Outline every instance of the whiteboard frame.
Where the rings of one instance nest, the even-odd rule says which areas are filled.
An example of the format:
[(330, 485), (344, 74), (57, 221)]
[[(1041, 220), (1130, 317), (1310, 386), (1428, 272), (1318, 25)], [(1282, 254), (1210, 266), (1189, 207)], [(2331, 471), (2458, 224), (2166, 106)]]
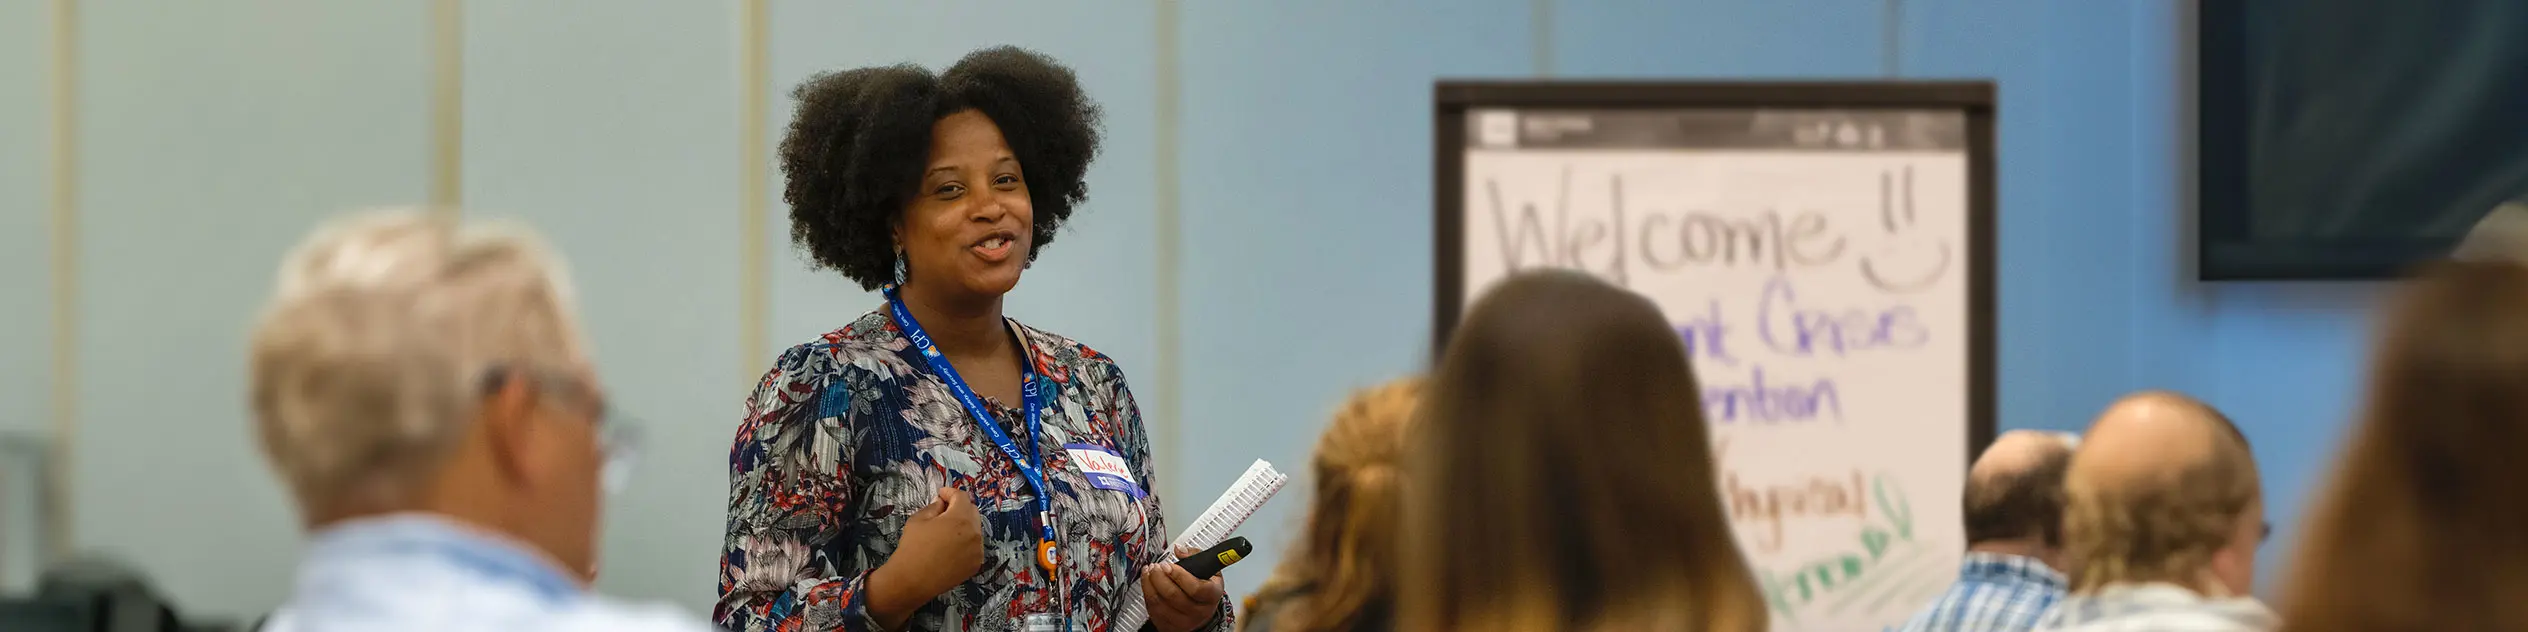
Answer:
[(1991, 443), (1997, 431), (1996, 370), (1995, 230), (1997, 211), (1995, 128), (1997, 89), (1990, 81), (1797, 81), (1793, 82), (1645, 81), (1439, 81), (1434, 90), (1435, 273), (1432, 356), (1442, 353), (1459, 319), (1465, 297), (1463, 264), (1465, 116), (1470, 110), (1485, 108), (1593, 108), (1600, 109), (1751, 108), (1876, 108), (1918, 110), (1952, 109), (1963, 113), (1967, 119), (1968, 190), (1968, 412), (1967, 453), (1969, 462)]

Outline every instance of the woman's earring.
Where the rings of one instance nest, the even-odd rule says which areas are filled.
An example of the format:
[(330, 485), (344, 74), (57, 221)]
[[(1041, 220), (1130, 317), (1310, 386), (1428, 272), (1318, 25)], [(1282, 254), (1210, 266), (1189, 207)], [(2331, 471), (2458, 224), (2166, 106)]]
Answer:
[(897, 250), (894, 259), (894, 281), (896, 285), (901, 286), (908, 281), (909, 271), (906, 258), (901, 250)]

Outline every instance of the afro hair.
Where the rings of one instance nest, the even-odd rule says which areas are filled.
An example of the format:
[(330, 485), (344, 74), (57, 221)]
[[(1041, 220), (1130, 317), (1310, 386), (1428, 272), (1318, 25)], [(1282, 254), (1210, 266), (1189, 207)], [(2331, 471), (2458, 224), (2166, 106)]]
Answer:
[(792, 241), (820, 267), (835, 269), (869, 290), (893, 281), (894, 257), (891, 231), (919, 186), (936, 121), (951, 114), (974, 109), (995, 122), (1023, 169), (1033, 210), (1032, 262), (1086, 197), (1085, 173), (1097, 153), (1100, 136), (1100, 109), (1084, 95), (1072, 70), (1039, 53), (1006, 46), (972, 52), (940, 75), (910, 64), (862, 68), (818, 74), (796, 88), (797, 112), (778, 150), (786, 182), (783, 199), (790, 206)]

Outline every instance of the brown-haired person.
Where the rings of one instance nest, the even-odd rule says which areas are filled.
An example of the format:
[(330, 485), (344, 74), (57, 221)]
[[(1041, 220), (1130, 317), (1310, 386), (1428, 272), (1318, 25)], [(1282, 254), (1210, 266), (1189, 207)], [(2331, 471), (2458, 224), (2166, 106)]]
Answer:
[(2067, 503), (2064, 530), (2072, 593), (2049, 611), (2037, 629), (2100, 632), (2183, 630), (2191, 632), (2261, 631), (2274, 627), (2275, 615), (2251, 596), (2256, 550), (2266, 536), (2260, 479), (2246, 438), (2220, 411), (2181, 394), (2152, 391), (2128, 396), (2111, 405), (2087, 430), (2066, 474)]
[(2286, 631), (2528, 630), (2528, 501), (2519, 486), (2528, 478), (2528, 463), (2518, 453), (2528, 442), (2528, 269), (2509, 262), (2439, 264), (2411, 280), (2383, 319), (2372, 360), (2365, 411), (2313, 515), (2284, 592)]
[(2061, 526), (2064, 508), (2064, 479), (2077, 439), (2062, 433), (2018, 429), (2001, 435), (1971, 465), (1962, 499), (1967, 546), (1957, 583), (1898, 630), (1902, 632), (2022, 632), (2033, 628), (2045, 612), (2063, 596), (2067, 583), (2063, 573)]
[(1416, 424), (1408, 433), (1406, 514), (1399, 605), (1399, 628), (1417, 632), (1693, 631), (1740, 632), (1766, 629), (1767, 613), (1723, 510), (1700, 392), (1681, 339), (1650, 300), (1572, 271), (1527, 272), (1504, 280), (1470, 309), (1429, 379)]
[(1358, 393), (1336, 414), (1315, 447), (1311, 468), (1315, 486), (1301, 541), (1248, 602), (1240, 630), (1255, 632), (1318, 632), (1379, 631), (1392, 630), (1396, 547), (1402, 500), (1401, 454), (1404, 434), (1421, 394), (1421, 383), (1407, 379)]

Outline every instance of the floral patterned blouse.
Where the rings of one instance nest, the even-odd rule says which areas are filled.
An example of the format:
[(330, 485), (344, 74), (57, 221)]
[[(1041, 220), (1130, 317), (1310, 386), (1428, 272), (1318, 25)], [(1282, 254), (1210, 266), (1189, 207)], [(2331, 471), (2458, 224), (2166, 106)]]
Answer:
[[(984, 531), (984, 563), (976, 576), (923, 606), (907, 621), (906, 630), (982, 631), (1012, 629), (1029, 613), (1062, 612), (1063, 590), (1052, 589), (1035, 563), (1034, 493), (1011, 460), (995, 446), (894, 325), (883, 307), (844, 328), (783, 352), (749, 398), (731, 452), (730, 502), (714, 620), (723, 628), (744, 632), (881, 631), (866, 609), (865, 581), (896, 547), (908, 516), (933, 500), (937, 488), (951, 485), (974, 492)], [(1067, 447), (1095, 446), (1124, 458), (1134, 483), (1146, 490), (1152, 473), (1146, 432), (1121, 370), (1107, 357), (1067, 338), (1016, 325), (1042, 386), (1053, 390), (1041, 437), (1029, 437), (1020, 411), (987, 397), (994, 416), (1013, 441), (1039, 443), (1059, 528), (1060, 579), (1074, 630), (1107, 631), (1128, 597), (1138, 595), (1142, 565), (1171, 559), (1158, 497), (1092, 485)], [(1232, 630), (1226, 598), (1216, 630)]]

